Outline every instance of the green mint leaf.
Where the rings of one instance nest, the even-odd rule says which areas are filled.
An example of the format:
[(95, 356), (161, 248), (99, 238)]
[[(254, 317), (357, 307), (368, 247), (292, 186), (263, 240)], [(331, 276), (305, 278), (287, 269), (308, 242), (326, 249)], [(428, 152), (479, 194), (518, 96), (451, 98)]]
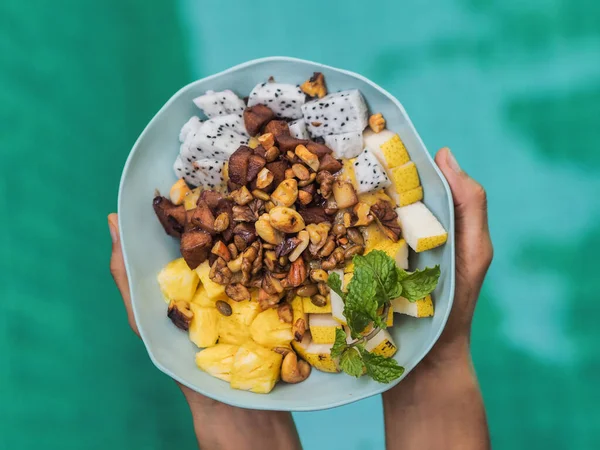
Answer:
[(359, 255), (354, 256), (353, 261), (355, 265), (355, 272), (362, 270), (367, 271), (374, 280), (376, 289), (375, 298), (379, 306), (382, 306), (392, 299), (399, 297), (402, 290), (398, 277), (398, 272), (396, 264), (394, 260), (384, 252), (379, 250), (374, 250), (363, 256)]
[(347, 347), (346, 337), (346, 333), (341, 329), (336, 327), (335, 341), (331, 349), (331, 357), (337, 357), (341, 355)]
[(346, 295), (344, 310), (344, 315), (352, 332), (352, 336), (355, 337), (361, 332), (373, 321), (378, 320), (377, 310), (379, 305), (375, 298), (376, 292), (376, 283), (371, 273), (367, 270), (355, 266), (354, 274), (348, 286), (348, 291)]
[(332, 272), (331, 274), (330, 272), (327, 282), (328, 286), (335, 292), (343, 299), (345, 299), (346, 294), (342, 291), (342, 287), (341, 286), (342, 282), (338, 273), (334, 272)]
[(363, 373), (364, 364), (359, 351), (354, 348), (347, 348), (342, 354), (340, 358), (340, 368), (346, 373), (357, 378), (361, 376)]
[(376, 381), (382, 383), (388, 383), (400, 377), (404, 372), (404, 368), (397, 363), (394, 359), (370, 353), (365, 350), (359, 350), (368, 375)]
[(432, 268), (426, 268), (422, 270), (417, 270), (411, 273), (403, 271), (399, 268), (398, 273), (402, 287), (402, 296), (412, 302), (423, 298), (432, 292), (437, 285), (440, 275), (440, 266), (438, 265)]

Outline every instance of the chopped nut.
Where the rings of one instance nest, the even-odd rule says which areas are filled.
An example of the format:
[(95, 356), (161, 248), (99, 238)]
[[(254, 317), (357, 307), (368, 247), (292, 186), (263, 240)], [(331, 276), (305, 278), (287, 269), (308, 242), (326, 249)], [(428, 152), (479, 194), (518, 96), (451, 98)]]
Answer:
[(318, 290), (321, 295), (325, 296), (329, 295), (330, 291), (330, 289), (328, 285), (324, 282), (318, 284)]
[(278, 258), (282, 256), (286, 256), (290, 254), (298, 245), (302, 241), (297, 237), (292, 237), (287, 239), (286, 239), (276, 247), (276, 255)]
[(271, 133), (266, 133), (258, 137), (258, 140), (261, 145), (266, 149), (268, 149), (274, 146), (275, 142), (274, 135)]
[(293, 350), (287, 347), (274, 347), (272, 350), (275, 352), (280, 354), (284, 357)]
[(270, 225), (277, 230), (287, 233), (295, 233), (300, 231), (305, 228), (305, 224), (301, 215), (293, 209), (282, 206), (277, 206), (269, 211)]
[(273, 181), (274, 177), (271, 171), (266, 168), (264, 168), (257, 174), (256, 187), (259, 189), (263, 189), (269, 186)]
[(226, 286), (225, 291), (226, 295), (233, 300), (237, 302), (246, 300), (250, 300), (251, 296), (247, 288), (239, 283), (234, 283)]
[(297, 164), (293, 164), (291, 170), (292, 170), (294, 175), (300, 180), (306, 180), (310, 177), (310, 173), (308, 170), (304, 165), (296, 163)]
[[(239, 222), (233, 229), (234, 237), (234, 242), (240, 251), (245, 250), (246, 246), (254, 242), (258, 238), (255, 228), (254, 224), (250, 223), (243, 222)], [(237, 240), (235, 236), (239, 236)], [(243, 244), (243, 247), (239, 246)]]
[(232, 312), (232, 309), (230, 305), (226, 302), (222, 300), (217, 300), (215, 304), (217, 310), (224, 316), (231, 316)]
[(385, 119), (381, 113), (377, 113), (370, 116), (368, 121), (369, 125), (373, 132), (378, 133), (385, 129), (386, 123)]
[(290, 168), (291, 169), (286, 169), (285, 173), (285, 177), (286, 179), (290, 179), (294, 178), (295, 175), (292, 169)]
[(258, 235), (265, 241), (271, 244), (277, 245), (283, 241), (283, 234), (272, 226), (270, 220), (270, 214), (264, 214), (255, 222), (255, 228)]
[(246, 249), (247, 245), (246, 241), (243, 239), (241, 235), (236, 235), (238, 234), (234, 235), (234, 243), (237, 248), (240, 252)]
[(310, 253), (314, 255), (325, 245), (330, 228), (331, 230), (331, 225), (327, 222), (316, 224), (311, 224), (306, 227), (309, 234), (311, 243), (309, 249)]
[(253, 199), (252, 195), (249, 191), (245, 186), (243, 186), (239, 189), (235, 190), (230, 194), (235, 203), (239, 205), (245, 205), (249, 203)]
[(358, 197), (354, 188), (351, 183), (339, 180), (336, 180), (333, 184), (333, 193), (338, 209), (344, 209), (353, 206), (358, 202)]
[(263, 262), (266, 267), (269, 271), (274, 272), (276, 268), (277, 257), (275, 251), (265, 251), (264, 254)]
[(255, 216), (255, 219), (259, 217), (262, 212), (263, 214), (264, 210), (264, 201), (256, 198), (254, 200), (247, 205)]
[(345, 235), (347, 231), (346, 227), (342, 224), (341, 223), (337, 223), (333, 226), (332, 230), (333, 234), (337, 236), (341, 236)]
[(256, 215), (249, 206), (239, 206), (237, 205), (233, 207), (233, 218), (234, 222), (254, 222), (258, 219)]
[(301, 189), (298, 193), (298, 201), (303, 205), (307, 205), (311, 203), (313, 199), (313, 197), (309, 192), (302, 190)]
[(325, 209), (321, 207), (308, 207), (310, 208), (301, 209), (298, 211), (303, 218), (306, 224), (318, 224), (324, 222), (328, 222), (332, 220), (329, 217), (325, 212)]
[(341, 162), (333, 157), (331, 154), (326, 154), (320, 158), (320, 166), (319, 171), (325, 170), (333, 174), (339, 172), (343, 166)]
[(286, 153), (286, 157), (290, 162), (294, 162), (297, 159), (295, 153), (293, 151), (289, 150)]
[(327, 171), (320, 171), (318, 174), (316, 179), (320, 186), (320, 190), (321, 194), (324, 198), (329, 198), (333, 190), (333, 184), (335, 179), (331, 173)]
[(327, 95), (327, 91), (325, 83), (324, 76), (321, 72), (314, 72), (312, 77), (301, 85), (300, 88), (303, 92), (311, 97), (315, 97), (322, 98)]
[(289, 263), (289, 259), (288, 256), (280, 256), (278, 261), (280, 266), (284, 267), (285, 266)]
[(331, 256), (332, 257), (333, 257), (338, 264), (344, 262), (345, 258), (345, 252), (343, 248), (337, 247)]
[(354, 228), (349, 228), (347, 231), (347, 235), (350, 239), (350, 240), (356, 244), (360, 245), (364, 245), (365, 244), (363, 235), (362, 234), (358, 229)]
[(281, 297), (279, 294), (269, 294), (263, 289), (259, 289), (257, 299), (260, 306), (262, 310), (266, 310), (276, 305), (280, 301)]
[(297, 287), (301, 285), (305, 281), (307, 277), (307, 270), (303, 259), (298, 257), (291, 265), (289, 273), (287, 279), (291, 287)]
[(318, 156), (311, 152), (303, 145), (298, 145), (295, 149), (295, 155), (307, 165), (315, 172), (317, 172), (320, 164)]
[(364, 246), (358, 245), (353, 245), (345, 250), (344, 253), (344, 258), (347, 259), (352, 259), (353, 256), (359, 254), (363, 254), (365, 249)]
[(229, 215), (226, 213), (220, 213), (216, 218), (214, 224), (214, 228), (215, 232), (219, 233), (225, 231), (229, 226)]
[(340, 238), (338, 238), (338, 242), (340, 245), (344, 245), (348, 244), (349, 240), (348, 238), (344, 237)]
[(326, 271), (321, 269), (314, 269), (310, 271), (310, 278), (313, 282), (317, 283), (322, 282), (327, 282), (328, 279), (328, 275)]
[(257, 189), (256, 189), (252, 191), (252, 194), (254, 197), (263, 201), (268, 201), (270, 198), (269, 194), (261, 190)]
[(167, 316), (170, 318), (174, 325), (183, 330), (188, 330), (192, 319), (194, 315), (189, 306), (189, 303), (185, 301), (175, 301), (171, 300), (168, 307)]
[(316, 177), (316, 174), (312, 172), (307, 180), (299, 181), (298, 184), (299, 187), (303, 187), (307, 186), (315, 181)]
[(329, 236), (326, 242), (323, 246), (319, 252), (319, 257), (323, 257), (321, 258), (327, 257), (334, 251), (336, 247), (335, 242), (333, 236)]
[(271, 200), (275, 205), (288, 207), (294, 204), (297, 198), (298, 194), (298, 183), (294, 178), (290, 178), (283, 181), (279, 184), (275, 190), (271, 195)]
[(230, 243), (227, 247), (230, 253), (232, 258), (237, 258), (238, 254), (238, 250), (234, 243)]
[(170, 190), (170, 198), (172, 203), (176, 205), (180, 205), (184, 203), (185, 198), (191, 191), (184, 179), (180, 179), (175, 183), (174, 183)]
[(318, 293), (318, 288), (316, 284), (310, 284), (302, 286), (297, 290), (297, 295), (299, 296), (306, 297), (310, 297)]
[(274, 146), (270, 147), (272, 148), (267, 149), (265, 154), (265, 158), (267, 162), (272, 162), (276, 160), (279, 156), (280, 152), (278, 148)]
[(289, 260), (292, 262), (296, 261), (306, 249), (308, 246), (310, 241), (309, 234), (306, 230), (303, 230), (298, 233), (297, 238), (300, 241), (294, 250), (289, 254)]
[(332, 270), (336, 268), (337, 264), (337, 262), (333, 255), (332, 255), (325, 261), (323, 261), (321, 265), (323, 269), (328, 270)]
[(295, 352), (290, 351), (284, 358), (281, 367), (281, 377), (282, 381), (292, 384), (300, 383), (308, 378), (311, 372), (311, 365), (305, 361), (298, 358)]
[(292, 327), (292, 331), (294, 336), (294, 339), (299, 342), (302, 341), (303, 338), (306, 331), (306, 322), (303, 318), (298, 318), (294, 323)]
[(231, 255), (228, 248), (227, 247), (222, 241), (216, 241), (211, 251), (211, 253), (218, 256), (222, 258), (228, 263), (231, 259)]
[(371, 206), (371, 211), (376, 218), (379, 227), (389, 239), (395, 242), (399, 240), (401, 229), (398, 220), (398, 215), (388, 202), (381, 200)]
[(357, 218), (356, 222), (351, 226), (366, 226), (370, 224), (374, 219), (373, 215), (370, 214), (370, 209), (371, 209), (369, 205), (365, 203), (360, 202), (354, 206), (353, 211)]
[(343, 216), (343, 223), (346, 228), (348, 228), (352, 226), (352, 216), (350, 213), (346, 212)]
[(318, 294), (311, 296), (311, 302), (316, 306), (320, 307), (324, 307), (327, 303), (327, 299), (325, 296)]
[(291, 306), (289, 303), (284, 303), (280, 304), (277, 310), (278, 315), (281, 322), (285, 323), (289, 323), (291, 324), (293, 320), (293, 314)]
[(267, 293), (272, 294), (279, 294), (283, 292), (283, 287), (280, 280), (267, 273), (263, 278), (261, 285), (262, 289), (264, 289)]
[(265, 203), (265, 210), (268, 214), (268, 212), (275, 207), (275, 204), (271, 201), (270, 200)]
[(232, 271), (228, 268), (227, 264), (223, 258), (218, 257), (211, 267), (209, 274), (209, 278), (216, 283), (226, 285), (230, 283), (232, 275)]

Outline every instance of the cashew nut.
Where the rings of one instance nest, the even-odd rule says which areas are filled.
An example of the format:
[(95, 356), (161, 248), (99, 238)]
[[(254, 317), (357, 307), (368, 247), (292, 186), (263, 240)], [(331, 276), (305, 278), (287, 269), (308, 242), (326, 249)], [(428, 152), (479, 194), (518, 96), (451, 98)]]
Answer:
[(281, 369), (281, 378), (284, 382), (293, 384), (301, 382), (307, 379), (311, 371), (311, 367), (305, 360), (298, 360), (296, 353), (290, 352), (284, 357)]

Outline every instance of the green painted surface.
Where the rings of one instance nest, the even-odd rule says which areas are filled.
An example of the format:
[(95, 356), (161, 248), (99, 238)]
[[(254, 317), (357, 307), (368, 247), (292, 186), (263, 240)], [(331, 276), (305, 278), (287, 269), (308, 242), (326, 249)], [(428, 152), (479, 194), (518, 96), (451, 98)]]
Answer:
[[(416, 2), (345, 3), (342, 8), (321, 1), (283, 2), (124, 0), (47, 2), (6, 0), (0, 4), (0, 188), (3, 211), (0, 272), (0, 449), (152, 449), (195, 448), (187, 408), (177, 388), (151, 365), (140, 342), (130, 332), (107, 267), (109, 246), (105, 215), (116, 208), (117, 184), (128, 150), (145, 124), (174, 91), (189, 81), (255, 57), (278, 54), (302, 57), (364, 73), (397, 96), (407, 109), (430, 150), (449, 144), (464, 167), (487, 187), (496, 256), (476, 314), (473, 338), (474, 359), (484, 393), (495, 449), (594, 449), (600, 441), (597, 375), (600, 365), (598, 328), (600, 279), (597, 275), (600, 169), (598, 119), (600, 115), (600, 4), (591, 0), (534, 0), (530, 2), (471, 0)], [(383, 449), (383, 433), (379, 398), (333, 410), (295, 415), (306, 448)], [(298, 25), (288, 19), (304, 11), (314, 11), (313, 18)], [(269, 27), (256, 26), (260, 11), (271, 12)]]

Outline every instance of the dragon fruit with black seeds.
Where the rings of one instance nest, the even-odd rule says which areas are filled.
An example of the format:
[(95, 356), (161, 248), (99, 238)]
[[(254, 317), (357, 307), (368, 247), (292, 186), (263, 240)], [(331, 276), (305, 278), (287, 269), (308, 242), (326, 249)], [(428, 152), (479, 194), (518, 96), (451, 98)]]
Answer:
[(353, 132), (331, 135), (327, 135), (323, 137), (326, 145), (333, 150), (333, 153), (336, 158), (355, 158), (363, 149), (363, 138), (362, 131), (351, 131)]
[(302, 105), (304, 105), (306, 96), (298, 86), (287, 84), (271, 82), (262, 83), (254, 87), (249, 96), (248, 103), (248, 107), (260, 104), (265, 105), (271, 109), (278, 118), (297, 119), (302, 118)]
[(306, 123), (309, 133), (313, 136), (323, 136), (333, 134), (338, 134), (356, 131), (363, 131), (368, 122), (368, 109), (363, 97), (359, 90), (355, 89), (331, 94), (317, 100), (307, 103), (302, 106), (303, 117)]
[(311, 139), (307, 130), (305, 121), (302, 119), (298, 119), (289, 123), (289, 130), (292, 137), (299, 139)]
[[(180, 149), (180, 153), (183, 157), (195, 160), (208, 159), (227, 160), (232, 153), (241, 145), (246, 145), (248, 142), (248, 137), (239, 133), (232, 128), (236, 127), (234, 122), (228, 122), (229, 126), (223, 122), (223, 118), (216, 118), (205, 121), (190, 139), (190, 134)], [(237, 115), (235, 118), (241, 120)]]
[(356, 159), (353, 165), (356, 181), (357, 179), (357, 193), (362, 194), (383, 189), (391, 185), (391, 181), (387, 175), (385, 170), (375, 155), (370, 150), (365, 149)]
[(226, 184), (225, 175), (225, 166), (227, 162), (223, 160), (209, 159), (202, 159), (194, 161), (193, 165), (196, 170), (195, 176), (198, 180), (198, 185), (206, 189), (223, 190)]
[(202, 122), (197, 116), (192, 116), (182, 127), (179, 134), (179, 140), (182, 144), (185, 141), (187, 136), (192, 132), (196, 131), (201, 126)]
[(211, 119), (212, 123), (217, 125), (222, 126), (221, 131), (226, 130), (232, 130), (244, 136), (249, 137), (249, 135), (245, 127), (242, 114), (229, 114), (227, 115), (215, 117)]
[(198, 169), (193, 166), (192, 161), (188, 160), (180, 155), (178, 155), (173, 165), (173, 169), (175, 174), (178, 179), (183, 178), (187, 184), (193, 186), (197, 186), (200, 184), (197, 175)]
[(245, 104), (243, 100), (238, 97), (232, 90), (226, 90), (218, 92), (209, 90), (203, 95), (192, 100), (197, 107), (203, 111), (205, 115), (209, 118), (231, 114), (242, 114), (245, 108)]

